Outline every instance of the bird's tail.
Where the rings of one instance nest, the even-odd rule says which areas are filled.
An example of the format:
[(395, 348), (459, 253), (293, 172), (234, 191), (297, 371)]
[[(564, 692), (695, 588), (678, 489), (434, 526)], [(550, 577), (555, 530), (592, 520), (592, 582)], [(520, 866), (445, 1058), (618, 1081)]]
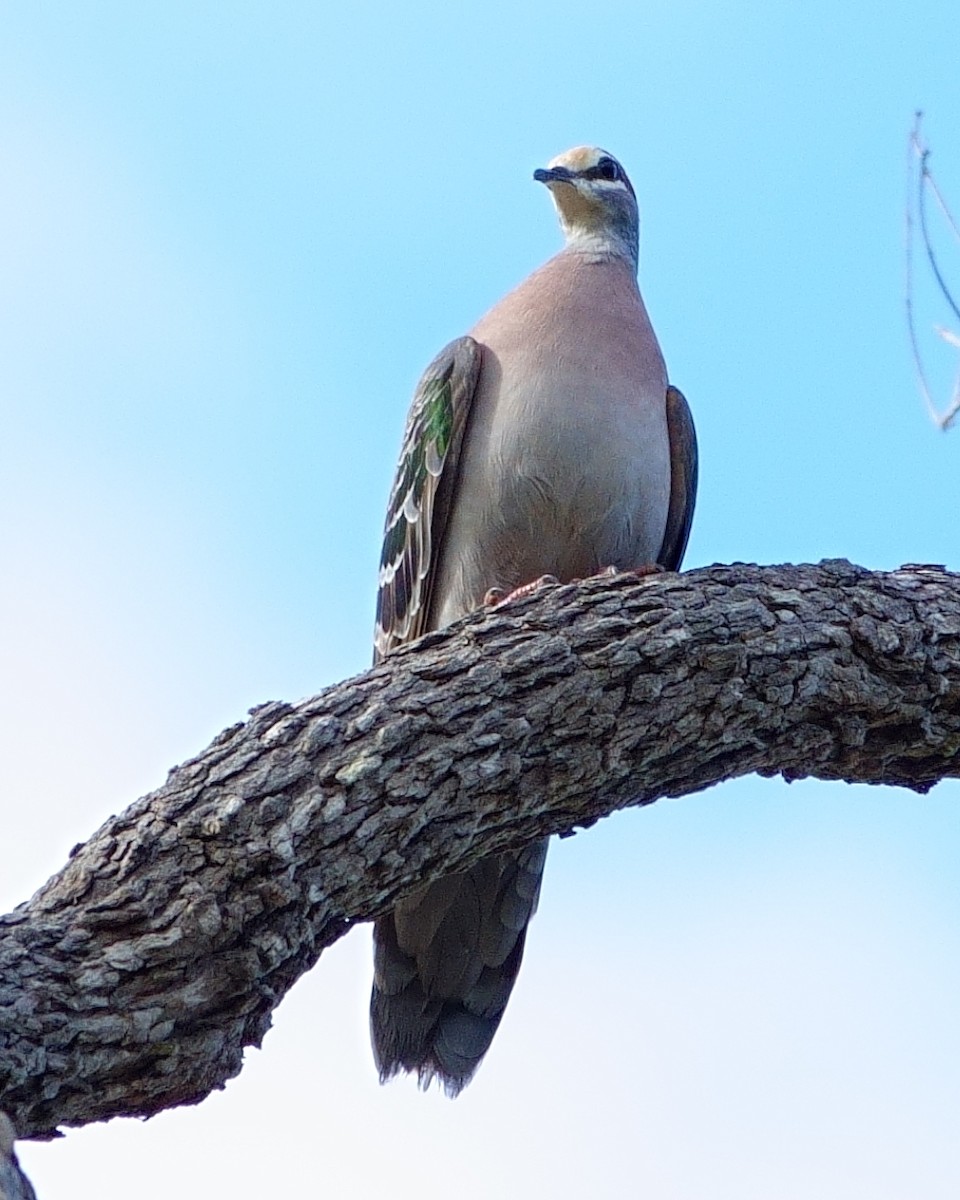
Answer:
[(545, 838), (518, 852), (500, 854), (480, 861), (469, 871), (435, 880), (402, 901), (392, 913), (376, 922), (374, 930), (375, 972), (371, 1003), (371, 1035), (375, 1060), (383, 1082), (402, 1071), (416, 1072), (424, 1089), (436, 1078), (451, 1098), (467, 1085), (493, 1040), (520, 968), (527, 926), (536, 909), (548, 843)]

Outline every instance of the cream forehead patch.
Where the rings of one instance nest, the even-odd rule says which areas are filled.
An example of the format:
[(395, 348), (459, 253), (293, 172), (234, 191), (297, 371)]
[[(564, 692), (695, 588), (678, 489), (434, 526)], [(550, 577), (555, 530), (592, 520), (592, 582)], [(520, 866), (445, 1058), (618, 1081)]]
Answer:
[(578, 146), (564, 152), (556, 157), (548, 164), (550, 168), (561, 166), (573, 171), (581, 171), (586, 170), (596, 165), (600, 158), (606, 153), (597, 147), (587, 146)]

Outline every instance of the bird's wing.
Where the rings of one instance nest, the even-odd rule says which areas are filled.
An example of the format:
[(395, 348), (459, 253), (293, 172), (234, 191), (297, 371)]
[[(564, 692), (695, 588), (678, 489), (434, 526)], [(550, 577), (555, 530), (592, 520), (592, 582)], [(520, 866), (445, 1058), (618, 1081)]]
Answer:
[(695, 506), (698, 472), (698, 453), (695, 429), (689, 407), (682, 393), (676, 387), (668, 386), (666, 394), (666, 412), (669, 440), (671, 476), (668, 515), (664, 537), (657, 559), (659, 564), (669, 570), (678, 570), (688, 541)]
[(379, 576), (374, 661), (378, 661), (391, 649), (424, 633), (437, 558), (449, 512), (463, 436), (481, 369), (481, 347), (472, 337), (461, 337), (448, 344), (427, 367), (416, 389), (408, 417), (397, 471), (388, 506)]

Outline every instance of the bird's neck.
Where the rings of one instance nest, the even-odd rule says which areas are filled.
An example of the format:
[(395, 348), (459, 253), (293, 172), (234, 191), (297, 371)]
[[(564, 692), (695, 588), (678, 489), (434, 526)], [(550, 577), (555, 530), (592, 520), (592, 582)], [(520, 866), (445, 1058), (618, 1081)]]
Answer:
[(620, 259), (629, 265), (634, 273), (638, 271), (639, 251), (639, 234), (636, 228), (609, 226), (587, 228), (583, 226), (564, 226), (567, 250), (583, 255), (587, 260), (599, 262)]

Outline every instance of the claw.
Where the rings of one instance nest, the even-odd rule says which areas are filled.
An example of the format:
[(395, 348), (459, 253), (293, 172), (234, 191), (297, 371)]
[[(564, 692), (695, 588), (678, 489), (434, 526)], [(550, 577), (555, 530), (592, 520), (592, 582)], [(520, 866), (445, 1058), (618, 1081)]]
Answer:
[[(658, 563), (651, 563), (629, 568), (622, 573), (633, 575), (640, 578), (666, 573), (666, 568)], [(614, 569), (610, 573), (617, 573)]]
[[(601, 568), (588, 578), (605, 578), (623, 574), (633, 575), (639, 578), (665, 573), (665, 568), (657, 563), (649, 563), (630, 568), (620, 568), (614, 565), (608, 565)], [(581, 582), (581, 580), (574, 580), (571, 582)]]
[(483, 605), (497, 607), (503, 604), (531, 595), (545, 586), (559, 584), (559, 579), (555, 575), (545, 574), (536, 579), (508, 592), (505, 588), (493, 587), (484, 594)]

